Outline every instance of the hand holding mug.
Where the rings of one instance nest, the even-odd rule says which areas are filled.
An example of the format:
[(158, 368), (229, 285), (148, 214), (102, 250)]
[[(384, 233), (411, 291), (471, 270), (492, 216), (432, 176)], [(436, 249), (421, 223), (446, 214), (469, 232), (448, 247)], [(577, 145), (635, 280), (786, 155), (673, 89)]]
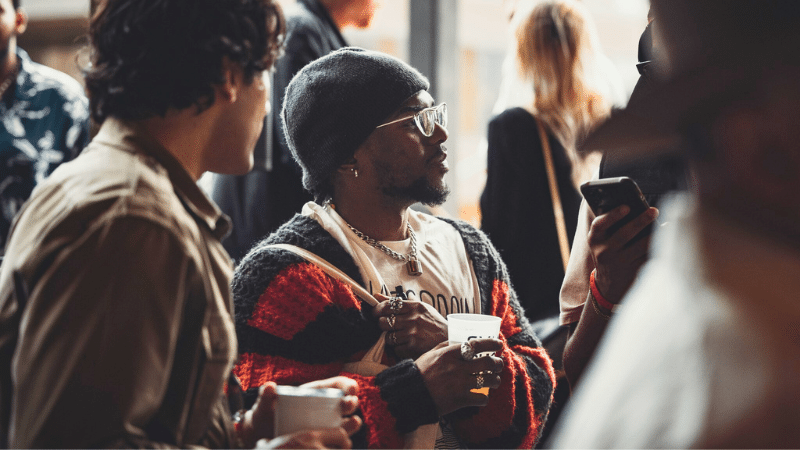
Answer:
[[(350, 378), (340, 376), (311, 382), (296, 388), (289, 386), (278, 386), (272, 381), (261, 387), (258, 399), (252, 409), (246, 412), (240, 436), (246, 447), (252, 447), (256, 441), (275, 438), (276, 423), (292, 426), (289, 419), (298, 419), (302, 423), (307, 423), (302, 415), (298, 416), (292, 412), (276, 411), (281, 389), (289, 392), (290, 396), (297, 394), (302, 402), (302, 391), (320, 396), (309, 400), (321, 406), (327, 402), (329, 411), (321, 411), (315, 418), (324, 420), (323, 426), (310, 426), (300, 434), (298, 430), (293, 430), (274, 442), (260, 442), (260, 446), (267, 445), (276, 448), (292, 448), (291, 445), (300, 445), (294, 448), (317, 448), (315, 443), (322, 443), (332, 448), (349, 448), (350, 444), (349, 437), (361, 428), (362, 422), (358, 416), (351, 416), (359, 406), (357, 396), (358, 384)], [(347, 444), (343, 445), (339, 436), (343, 436)], [(300, 411), (309, 413), (313, 415), (313, 411)], [(283, 416), (276, 418), (276, 414)]]
[[(488, 402), (488, 396), (470, 391), (478, 387), (480, 377), (481, 387), (494, 389), (499, 387), (501, 380), (500, 375), (504, 366), (503, 359), (493, 354), (503, 349), (503, 342), (497, 339), (475, 339), (468, 342), (473, 355), (462, 355), (462, 347), (460, 343), (454, 344), (442, 343), (416, 360), (416, 364), (420, 371), (440, 415), (444, 415), (467, 406), (485, 406)], [(478, 354), (487, 354), (473, 359), (466, 360), (465, 356), (472, 356)]]

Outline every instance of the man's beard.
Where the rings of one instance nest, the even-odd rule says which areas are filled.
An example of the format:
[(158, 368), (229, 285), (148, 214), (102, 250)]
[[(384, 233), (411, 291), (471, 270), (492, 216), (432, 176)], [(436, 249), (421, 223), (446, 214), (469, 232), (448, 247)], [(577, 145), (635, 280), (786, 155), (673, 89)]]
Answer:
[(388, 196), (394, 198), (409, 200), (421, 203), (431, 207), (440, 205), (444, 203), (450, 193), (449, 189), (445, 184), (441, 187), (436, 187), (431, 184), (426, 177), (420, 177), (407, 186), (401, 187), (394, 185), (384, 186), (381, 191)]

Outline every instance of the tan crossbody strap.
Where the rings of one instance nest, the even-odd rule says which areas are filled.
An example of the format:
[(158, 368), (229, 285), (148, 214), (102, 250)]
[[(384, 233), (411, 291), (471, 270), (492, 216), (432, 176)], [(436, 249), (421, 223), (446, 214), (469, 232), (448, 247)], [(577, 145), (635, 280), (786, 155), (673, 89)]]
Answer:
[(296, 254), (313, 263), (330, 276), (344, 282), (349, 285), (355, 294), (364, 301), (373, 306), (378, 305), (379, 301), (362, 286), (342, 271), (314, 253), (300, 247), (289, 244), (271, 244), (266, 248), (278, 248), (286, 250)]
[(562, 205), (560, 197), (554, 163), (548, 137), (541, 121), (537, 119), (537, 124), (541, 141), (548, 181), (555, 219), (561, 253), (564, 270), (566, 272), (570, 251), (568, 238)]

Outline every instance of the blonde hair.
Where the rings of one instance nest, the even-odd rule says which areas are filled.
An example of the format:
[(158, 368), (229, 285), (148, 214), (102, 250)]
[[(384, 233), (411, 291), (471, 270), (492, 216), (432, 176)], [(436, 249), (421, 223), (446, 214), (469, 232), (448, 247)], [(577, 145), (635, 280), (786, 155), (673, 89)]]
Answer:
[(610, 114), (611, 102), (606, 87), (608, 83), (602, 79), (605, 72), (600, 66), (601, 53), (594, 25), (583, 5), (573, 0), (557, 0), (531, 4), (515, 13), (516, 30), (517, 58), (521, 76), (533, 84), (534, 98), (532, 111), (543, 124), (563, 145), (573, 163), (573, 177), (576, 184), (582, 182), (575, 177), (585, 178), (585, 174), (579, 173), (586, 155), (578, 155), (575, 148), (580, 136)]

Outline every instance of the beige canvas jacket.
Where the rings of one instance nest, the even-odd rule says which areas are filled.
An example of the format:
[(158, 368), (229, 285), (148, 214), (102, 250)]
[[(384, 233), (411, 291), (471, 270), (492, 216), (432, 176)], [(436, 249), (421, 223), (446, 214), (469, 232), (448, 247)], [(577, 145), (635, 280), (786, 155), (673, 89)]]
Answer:
[(13, 224), (0, 274), (0, 436), (12, 448), (74, 447), (234, 446), (229, 410), (221, 394), (236, 354), (230, 287), (232, 264), (219, 241), (230, 228), (226, 219), (167, 150), (129, 124), (109, 118), (95, 139), (77, 159), (58, 168), (35, 192)]

